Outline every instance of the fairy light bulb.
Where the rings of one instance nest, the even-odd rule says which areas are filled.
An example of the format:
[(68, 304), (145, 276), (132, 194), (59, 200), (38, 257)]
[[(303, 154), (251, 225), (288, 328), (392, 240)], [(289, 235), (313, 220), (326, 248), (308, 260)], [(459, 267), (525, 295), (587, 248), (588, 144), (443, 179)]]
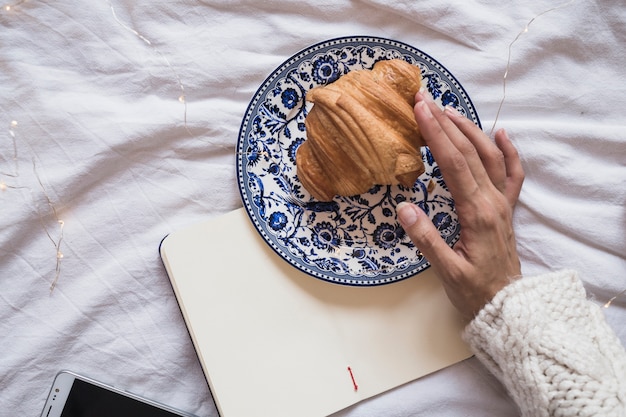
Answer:
[(613, 301), (614, 301), (619, 297), (625, 294), (626, 292), (626, 288), (619, 293), (613, 297), (606, 303), (603, 306), (605, 309), (610, 307)]
[(19, 1), (11, 3), (12, 4), (7, 4), (1, 7), (7, 12), (11, 12), (10, 11), (14, 10), (15, 7), (25, 2), (27, 0), (19, 0)]

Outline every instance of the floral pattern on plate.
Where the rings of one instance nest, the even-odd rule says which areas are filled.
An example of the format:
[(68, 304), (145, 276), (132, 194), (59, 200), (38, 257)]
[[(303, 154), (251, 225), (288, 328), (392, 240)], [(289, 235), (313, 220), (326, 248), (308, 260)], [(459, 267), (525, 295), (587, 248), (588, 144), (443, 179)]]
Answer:
[(237, 165), (239, 186), (244, 206), (252, 222), (266, 243), (282, 258), (300, 270), (320, 279), (340, 284), (369, 286), (391, 283), (419, 273), (430, 266), (396, 220), (396, 206), (403, 200), (419, 205), (428, 214), (444, 239), (452, 246), (458, 239), (459, 226), (452, 199), (435, 161), (426, 146), (421, 149), (426, 171), (410, 189), (399, 185), (374, 187), (365, 194), (347, 197), (336, 197), (332, 202), (320, 202), (313, 199), (298, 180), (295, 159), (297, 149), (306, 139), (305, 118), (312, 105), (305, 101), (306, 92), (315, 87), (331, 83), (350, 71), (371, 68), (378, 60), (403, 59), (420, 68), (424, 85), (441, 107), (449, 104), (480, 126), (480, 122), (470, 99), (458, 81), (436, 60), (416, 48), (398, 41), (373, 37), (345, 37), (327, 41), (311, 46), (293, 56), (273, 72), (259, 88), (249, 105), (240, 129), (237, 147)]

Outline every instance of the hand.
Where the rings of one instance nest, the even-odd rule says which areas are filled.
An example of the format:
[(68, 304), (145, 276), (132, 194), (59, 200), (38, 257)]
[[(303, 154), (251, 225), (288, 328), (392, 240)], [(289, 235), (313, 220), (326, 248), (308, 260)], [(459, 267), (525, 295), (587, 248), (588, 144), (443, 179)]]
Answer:
[(499, 130), (495, 135), (495, 145), (475, 124), (450, 107), (442, 111), (429, 95), (420, 93), (416, 94), (415, 117), (424, 138), (441, 170), (445, 181), (455, 201), (455, 207), (461, 228), (459, 239), (452, 249), (448, 246), (426, 214), (418, 206), (403, 202), (397, 206), (398, 219), (411, 239), (428, 260), (442, 281), (445, 290), (453, 305), (465, 316), (472, 317), (501, 289), (522, 273), (512, 225), (512, 212), (518, 198), (524, 178), (524, 172), (517, 152), (504, 130)]

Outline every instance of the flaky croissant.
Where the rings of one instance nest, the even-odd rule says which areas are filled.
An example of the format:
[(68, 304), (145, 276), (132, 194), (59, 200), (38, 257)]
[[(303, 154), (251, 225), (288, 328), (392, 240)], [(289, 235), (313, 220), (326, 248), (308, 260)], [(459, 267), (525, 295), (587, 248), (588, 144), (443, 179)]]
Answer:
[(420, 148), (424, 144), (413, 114), (414, 97), (421, 85), (421, 73), (419, 68), (399, 59), (376, 62), (372, 70), (356, 70), (342, 76), (334, 83), (312, 89), (306, 94), (306, 100), (315, 103), (305, 119), (307, 139), (298, 149), (296, 156), (297, 175), (303, 186), (319, 201), (331, 201), (336, 195), (349, 196), (364, 193), (376, 185), (401, 184), (410, 188), (424, 171)]

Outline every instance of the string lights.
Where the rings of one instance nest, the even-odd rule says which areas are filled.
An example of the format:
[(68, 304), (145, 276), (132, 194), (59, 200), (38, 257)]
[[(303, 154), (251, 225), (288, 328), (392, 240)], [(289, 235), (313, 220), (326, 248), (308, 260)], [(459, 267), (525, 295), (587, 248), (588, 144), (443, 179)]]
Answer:
[(58, 239), (54, 239), (51, 232), (44, 221), (44, 218), (38, 210), (40, 222), (47, 236), (54, 246), (56, 253), (56, 259), (55, 274), (52, 282), (50, 286), (50, 291), (52, 292), (56, 286), (61, 272), (61, 260), (65, 257), (61, 251), (61, 245), (63, 241), (64, 233), (64, 228), (65, 222), (59, 218), (57, 211), (50, 198), (37, 171), (35, 161), (33, 158), (33, 172), (41, 189), (47, 204), (48, 205), (59, 228), (58, 235)]
[[(59, 227), (58, 238), (56, 239), (44, 220), (45, 216), (41, 214), (34, 197), (34, 193), (27, 187), (7, 184), (3, 179), (0, 179), (0, 191), (4, 192), (10, 189), (27, 189), (31, 192), (31, 196), (38, 215), (41, 225), (47, 236), (54, 246), (56, 254), (56, 260), (55, 273), (50, 288), (51, 293), (56, 286), (61, 273), (61, 261), (64, 256), (61, 250), (61, 245), (63, 241), (63, 230), (65, 222), (59, 218), (57, 211), (48, 194), (42, 180), (38, 173), (34, 157), (33, 156), (32, 163), (33, 173), (38, 183), (40, 190), (44, 197), (47, 205), (51, 211), (58, 227)], [(13, 172), (0, 172), (0, 175), (11, 179), (16, 182), (20, 176), (19, 172), (18, 153), (16, 130), (18, 126), (18, 122), (14, 120), (10, 122), (9, 131), (9, 135), (12, 139), (13, 153), (12, 157), (13, 163)]]
[(502, 97), (489, 135), (492, 136), (495, 129), (496, 124), (499, 118), (504, 102), (506, 98), (506, 85), (509, 72), (510, 68), (512, 52), (513, 45), (519, 40), (521, 36), (529, 31), (529, 27), (535, 20), (544, 15), (551, 12), (565, 7), (569, 5), (576, 0), (570, 0), (566, 2), (546, 10), (530, 19), (523, 29), (522, 29), (508, 46), (508, 54), (506, 66), (504, 74), (502, 80)]
[[(169, 60), (148, 38), (120, 20), (116, 13), (115, 9), (111, 3), (109, 2), (111, 13), (114, 19), (121, 27), (130, 32), (141, 40), (153, 50), (166, 64), (174, 76), (180, 92), (178, 99), (178, 101), (184, 105), (183, 114), (183, 122), (186, 132), (193, 137), (193, 135), (189, 128), (187, 119), (188, 107), (185, 87), (179, 74)], [(230, 151), (231, 149), (221, 144), (210, 143), (221, 148)], [(267, 151), (256, 152), (262, 156), (266, 156), (268, 155)], [(242, 152), (239, 154), (248, 155), (253, 152)]]
[(159, 49), (154, 46), (150, 40), (131, 27), (122, 22), (118, 17), (112, 4), (109, 1), (109, 6), (113, 17), (119, 25), (136, 36), (154, 50), (155, 53), (160, 56), (174, 75), (175, 78), (181, 93), (177, 100), (184, 105), (183, 121), (185, 129), (190, 136), (193, 136), (188, 127), (187, 122), (187, 104), (184, 84), (182, 82), (181, 78), (176, 70), (165, 55), (161, 53)]

